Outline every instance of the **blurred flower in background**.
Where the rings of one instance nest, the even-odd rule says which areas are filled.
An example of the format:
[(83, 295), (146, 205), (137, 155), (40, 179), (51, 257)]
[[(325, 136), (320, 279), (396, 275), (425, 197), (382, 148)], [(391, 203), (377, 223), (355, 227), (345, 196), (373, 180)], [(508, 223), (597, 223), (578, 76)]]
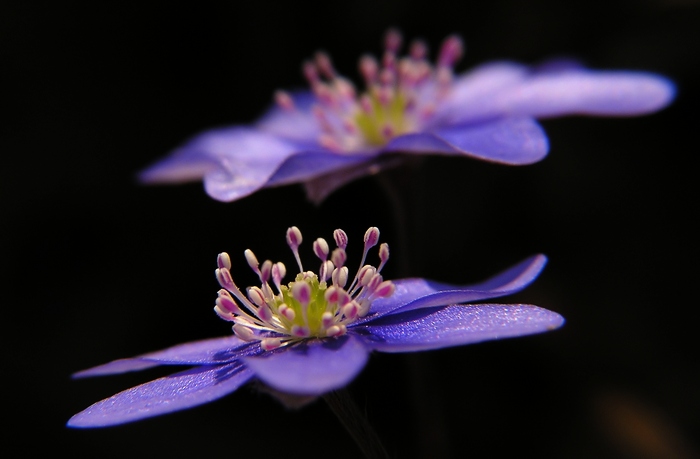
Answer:
[(335, 189), (354, 179), (400, 163), (403, 156), (428, 154), (457, 155), (510, 165), (523, 165), (540, 161), (548, 153), (548, 139), (535, 119), (568, 115), (635, 116), (654, 112), (666, 106), (674, 98), (674, 85), (663, 77), (645, 72), (589, 70), (572, 60), (553, 60), (531, 67), (511, 62), (495, 62), (482, 65), (462, 75), (455, 75), (453, 69), (463, 53), (462, 41), (456, 36), (447, 37), (439, 50), (435, 64), (429, 63), (427, 45), (421, 41), (412, 42), (407, 56), (399, 56), (402, 39), (398, 31), (390, 30), (385, 36), (385, 51), (380, 60), (364, 55), (358, 63), (366, 91), (359, 93), (350, 81), (336, 72), (327, 54), (319, 53), (302, 67), (311, 90), (294, 92), (278, 91), (275, 95), (276, 105), (253, 125), (222, 128), (200, 134), (165, 158), (143, 171), (139, 177), (146, 183), (178, 183), (203, 179), (207, 193), (219, 201), (235, 201), (262, 188), (295, 183), (304, 184), (309, 200), (320, 202)]

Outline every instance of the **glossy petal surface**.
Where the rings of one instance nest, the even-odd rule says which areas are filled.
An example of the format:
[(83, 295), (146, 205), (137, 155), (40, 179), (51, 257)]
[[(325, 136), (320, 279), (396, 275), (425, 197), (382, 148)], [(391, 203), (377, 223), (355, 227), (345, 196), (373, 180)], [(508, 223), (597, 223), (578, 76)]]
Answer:
[[(208, 192), (218, 199), (225, 200), (237, 199), (253, 192), (266, 184), (282, 163), (299, 148), (298, 144), (286, 141), (257, 130), (243, 127), (235, 127), (210, 131), (195, 138), (173, 153), (171, 157), (153, 165), (141, 173), (140, 179), (147, 183), (156, 183), (179, 182), (205, 177), (205, 186)], [(185, 173), (194, 164), (199, 165), (192, 170)]]
[(546, 73), (530, 79), (524, 83), (500, 94), (493, 103), (507, 114), (531, 116), (540, 118), (567, 115), (630, 116), (641, 115), (659, 110), (668, 104), (674, 96), (675, 92), (674, 86), (667, 79), (650, 74), (639, 72), (607, 72), (578, 71), (574, 72)]
[(478, 301), (512, 294), (521, 290), (535, 280), (544, 267), (547, 260), (544, 255), (539, 254), (526, 259), (506, 270), (480, 283), (462, 286), (457, 286), (439, 283), (419, 278), (405, 279), (394, 281), (396, 289), (390, 298), (374, 300), (370, 314), (365, 321), (393, 312), (436, 306), (442, 306), (453, 303), (462, 303)]
[(253, 346), (232, 335), (224, 337), (202, 340), (178, 345), (162, 350), (127, 359), (120, 359), (75, 373), (72, 377), (79, 378), (115, 374), (133, 371), (137, 371), (160, 365), (216, 365), (231, 362), (244, 356), (260, 352), (259, 346)]
[(437, 125), (453, 125), (479, 121), (500, 116), (495, 110), (491, 110), (492, 100), (500, 91), (507, 90), (526, 80), (530, 74), (528, 67), (521, 64), (510, 62), (491, 62), (477, 67), (471, 71), (459, 76), (454, 83), (449, 97), (438, 108), (435, 121)]
[(161, 378), (129, 389), (94, 404), (71, 418), (67, 424), (71, 427), (102, 427), (121, 424), (176, 411), (210, 402), (234, 391), (252, 377), (252, 373), (238, 361), (227, 365), (197, 367), (186, 371)]
[[(471, 123), (503, 116), (526, 116), (541, 118), (570, 115), (622, 116), (635, 116), (651, 113), (668, 105), (675, 96), (675, 87), (668, 79), (644, 72), (608, 71), (594, 71), (578, 68), (571, 65), (544, 65), (541, 70), (528, 73), (523, 66), (503, 63), (484, 70), (484, 75), (474, 79), (470, 74), (465, 75), (455, 86), (452, 98), (442, 107), (438, 117), (444, 122), (450, 124)], [(491, 84), (482, 80), (492, 74), (496, 80)]]
[(137, 357), (142, 360), (153, 361), (163, 364), (180, 365), (218, 365), (231, 362), (245, 356), (260, 352), (259, 346), (241, 340), (234, 335), (203, 340), (180, 344), (166, 349), (145, 354)]
[(406, 312), (388, 315), (363, 326), (368, 334), (364, 336), (366, 340), (373, 349), (383, 352), (407, 352), (434, 349), (469, 344), (483, 341), (527, 335), (555, 329), (562, 325), (565, 320), (558, 314), (532, 305), (507, 305), (479, 304), (477, 305), (456, 305), (444, 307), (416, 309)]
[(404, 135), (391, 140), (384, 150), (405, 153), (424, 154), (428, 151), (432, 154), (461, 155), (488, 161), (514, 165), (529, 164), (541, 160), (548, 152), (548, 142), (545, 133), (534, 119), (526, 118), (508, 118), (475, 124), (453, 125), (436, 128), (429, 132)]
[(287, 393), (307, 395), (318, 395), (345, 386), (357, 375), (367, 362), (369, 351), (360, 340), (351, 335), (346, 335), (336, 339), (313, 340), (297, 344), (266, 356), (254, 357), (248, 357), (244, 359), (247, 366), (253, 370), (258, 377), (271, 387)]
[(72, 377), (77, 379), (78, 378), (99, 376), (117, 374), (134, 371), (138, 371), (154, 367), (160, 365), (160, 362), (144, 361), (137, 358), (127, 358), (125, 359), (119, 359), (107, 363), (74, 373)]

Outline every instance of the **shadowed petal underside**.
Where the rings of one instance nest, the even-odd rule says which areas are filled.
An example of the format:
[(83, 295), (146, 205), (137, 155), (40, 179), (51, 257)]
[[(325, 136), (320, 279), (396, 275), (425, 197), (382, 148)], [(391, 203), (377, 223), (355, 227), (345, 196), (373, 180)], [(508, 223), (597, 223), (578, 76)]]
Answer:
[(369, 351), (360, 340), (350, 334), (333, 340), (314, 340), (298, 344), (272, 355), (257, 357), (249, 357), (244, 359), (247, 366), (251, 368), (260, 379), (273, 388), (288, 393), (304, 395), (319, 395), (345, 386), (360, 372), (367, 362)]

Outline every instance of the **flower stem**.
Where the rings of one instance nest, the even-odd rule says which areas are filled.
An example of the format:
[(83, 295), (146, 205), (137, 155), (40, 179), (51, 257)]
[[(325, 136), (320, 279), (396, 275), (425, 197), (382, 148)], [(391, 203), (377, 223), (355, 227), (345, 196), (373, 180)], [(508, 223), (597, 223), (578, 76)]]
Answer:
[[(397, 278), (416, 276), (413, 266), (422, 266), (424, 256), (421, 251), (425, 240), (424, 235), (427, 219), (425, 215), (426, 204), (423, 163), (425, 158), (417, 157), (410, 157), (401, 168), (389, 170), (377, 175), (380, 184), (384, 190), (393, 213), (398, 241), (398, 257), (399, 264)], [(448, 436), (444, 407), (438, 391), (432, 390), (436, 383), (433, 379), (436, 373), (432, 360), (420, 353), (413, 353), (405, 355), (405, 361), (409, 371), (411, 384), (406, 389), (412, 400), (413, 414), (413, 423), (421, 434), (413, 438), (415, 446), (413, 450), (415, 457), (451, 457), (451, 447)], [(411, 260), (406, 254), (411, 251)]]
[(421, 169), (425, 158), (419, 157), (408, 157), (400, 167), (388, 170), (376, 175), (378, 182), (385, 194), (390, 208), (393, 214), (397, 242), (393, 257), (398, 263), (396, 277), (409, 277), (413, 274), (412, 265), (420, 265), (422, 256), (420, 252), (422, 244), (418, 243), (423, 236), (425, 221), (421, 219), (425, 205), (424, 198), (424, 187)]
[(324, 394), (322, 397), (356, 443), (367, 459), (388, 459), (389, 455), (384, 448), (378, 436), (370, 424), (367, 418), (354, 401), (346, 389), (341, 389)]

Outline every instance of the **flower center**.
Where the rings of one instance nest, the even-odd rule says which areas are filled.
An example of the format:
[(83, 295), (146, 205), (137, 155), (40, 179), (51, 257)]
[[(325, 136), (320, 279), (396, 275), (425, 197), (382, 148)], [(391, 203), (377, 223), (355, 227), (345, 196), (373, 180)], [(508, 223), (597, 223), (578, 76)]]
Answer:
[[(366, 86), (366, 91), (358, 96), (353, 84), (336, 72), (329, 57), (324, 53), (317, 53), (314, 60), (304, 63), (304, 74), (316, 98), (313, 112), (321, 131), (318, 141), (323, 146), (337, 152), (353, 152), (384, 145), (396, 136), (421, 130), (428, 125), (437, 105), (451, 89), (454, 65), (460, 59), (463, 49), (461, 40), (455, 36), (449, 36), (443, 43), (434, 66), (427, 61), (427, 46), (421, 41), (415, 41), (411, 44), (408, 56), (397, 57), (403, 39), (397, 30), (389, 30), (385, 37), (385, 50), (380, 64), (373, 56), (363, 56), (359, 63), (359, 69)], [(275, 95), (278, 105), (287, 110), (296, 110), (291, 95), (279, 90)]]
[(230, 274), (231, 262), (227, 253), (218, 254), (216, 276), (223, 289), (219, 290), (214, 311), (225, 320), (234, 322), (233, 331), (240, 338), (247, 341), (259, 341), (263, 349), (270, 350), (307, 338), (337, 337), (346, 333), (348, 325), (367, 314), (372, 300), (390, 296), (394, 291), (394, 283), (384, 280), (380, 273), (389, 256), (389, 249), (386, 243), (381, 244), (379, 250), (380, 265), (376, 267), (364, 264), (368, 251), (378, 243), (379, 231), (376, 227), (368, 228), (364, 238), (364, 251), (358, 272), (348, 287), (348, 269), (345, 265), (348, 237), (340, 228), (333, 233), (337, 248), (329, 255), (329, 245), (322, 237), (313, 242), (313, 251), (321, 261), (318, 274), (303, 269), (298, 251), (303, 236), (297, 227), (287, 229), (287, 242), (293, 252), (300, 271), (294, 280), (286, 285), (281, 284), (286, 272), (284, 264), (267, 260), (261, 265), (251, 250), (245, 250), (245, 256), (248, 264), (259, 277), (262, 286), (249, 287), (245, 296), (235, 284)]

